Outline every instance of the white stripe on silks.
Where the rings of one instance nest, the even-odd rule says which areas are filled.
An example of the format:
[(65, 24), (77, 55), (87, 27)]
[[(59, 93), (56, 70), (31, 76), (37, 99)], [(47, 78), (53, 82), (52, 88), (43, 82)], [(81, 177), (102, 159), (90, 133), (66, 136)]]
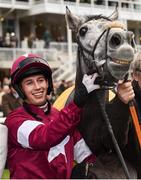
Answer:
[(74, 160), (78, 162), (79, 163), (80, 163), (87, 157), (92, 154), (92, 153), (89, 148), (85, 142), (83, 138), (81, 139), (75, 144), (74, 149)]
[(44, 123), (42, 123), (37, 121), (27, 120), (28, 121), (24, 121), (18, 129), (17, 134), (17, 139), (18, 143), (20, 143), (23, 147), (30, 148), (31, 148), (29, 145), (29, 137), (30, 133), (39, 125)]
[(69, 134), (64, 140), (57, 145), (51, 148), (50, 148), (48, 156), (48, 159), (49, 163), (54, 159), (60, 154), (63, 154), (65, 158), (66, 164), (67, 162), (67, 160), (65, 152), (65, 146), (68, 142), (70, 138)]

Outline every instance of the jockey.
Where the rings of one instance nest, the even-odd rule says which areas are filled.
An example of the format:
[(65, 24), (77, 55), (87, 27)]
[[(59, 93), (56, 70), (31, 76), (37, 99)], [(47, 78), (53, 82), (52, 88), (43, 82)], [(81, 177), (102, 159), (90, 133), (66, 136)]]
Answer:
[(5, 123), (8, 128), (8, 165), (10, 172), (10, 178), (15, 179), (61, 179), (65, 179), (70, 178), (74, 160), (80, 163), (82, 162), (87, 163), (95, 163), (95, 157), (90, 150), (81, 136), (76, 127), (80, 121), (80, 115), (82, 108), (86, 101), (89, 94), (100, 86), (93, 83), (98, 74), (90, 75), (84, 75), (80, 89), (74, 94), (74, 100), (60, 111), (51, 106), (48, 96), (53, 91), (52, 72), (46, 60), (43, 59), (37, 55), (31, 54), (20, 56), (20, 57), (14, 61), (11, 71), (11, 81), (13, 86), (23, 100), (24, 101), (23, 105), (9, 114), (5, 122)]

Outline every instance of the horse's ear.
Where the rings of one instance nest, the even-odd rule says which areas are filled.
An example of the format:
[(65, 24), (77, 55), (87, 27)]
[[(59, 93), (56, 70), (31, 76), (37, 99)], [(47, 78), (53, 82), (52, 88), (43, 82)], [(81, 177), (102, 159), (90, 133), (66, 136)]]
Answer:
[(118, 9), (117, 5), (116, 5), (115, 9), (111, 15), (110, 14), (109, 19), (111, 19), (113, 21), (118, 19), (118, 14), (119, 16)]
[(68, 26), (72, 31), (77, 32), (78, 29), (82, 23), (82, 19), (75, 15), (71, 13), (71, 12), (67, 6), (66, 7), (66, 16), (65, 14), (66, 21)]

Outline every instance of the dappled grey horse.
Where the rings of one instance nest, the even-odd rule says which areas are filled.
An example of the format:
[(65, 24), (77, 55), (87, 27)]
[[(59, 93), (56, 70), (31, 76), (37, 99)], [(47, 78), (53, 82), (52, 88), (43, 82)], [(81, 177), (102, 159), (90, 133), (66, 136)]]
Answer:
[[(128, 106), (123, 103), (116, 97), (109, 103), (106, 102), (106, 97), (107, 89), (114, 88), (119, 80), (123, 80), (126, 79), (130, 64), (134, 58), (135, 46), (133, 33), (127, 30), (121, 22), (117, 21), (118, 15), (117, 7), (109, 17), (98, 15), (91, 17), (79, 17), (75, 15), (66, 7), (66, 20), (69, 27), (76, 35), (76, 40), (78, 44), (77, 67), (75, 86), (76, 91), (82, 81), (83, 73), (91, 74), (95, 72), (99, 74), (97, 81), (101, 86), (101, 89), (90, 94), (86, 104), (83, 109), (79, 129), (91, 150), (96, 154), (97, 158), (96, 162), (87, 172), (87, 178), (125, 178), (127, 177), (136, 178), (136, 171), (140, 172), (141, 163), (140, 150), (132, 122), (129, 116)], [(110, 131), (112, 126), (116, 143), (114, 144)], [(110, 125), (104, 120), (109, 118)], [(75, 172), (73, 178), (79, 178), (79, 176), (76, 176)], [(79, 170), (79, 164), (74, 171), (78, 168)], [(116, 148), (118, 142), (118, 151)], [(119, 149), (121, 153), (117, 154)], [(125, 162), (121, 161), (125, 158)], [(80, 178), (83, 178), (81, 174)], [(138, 162), (139, 158), (140, 162)]]

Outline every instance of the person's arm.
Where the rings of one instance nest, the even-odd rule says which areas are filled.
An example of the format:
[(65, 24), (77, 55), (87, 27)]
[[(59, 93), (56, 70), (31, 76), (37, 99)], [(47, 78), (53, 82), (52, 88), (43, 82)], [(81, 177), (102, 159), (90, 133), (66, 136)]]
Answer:
[[(35, 121), (32, 120), (28, 117), (23, 117), (19, 114), (16, 114), (12, 113), (8, 118), (6, 121), (7, 125), (8, 125), (10, 130), (12, 130), (11, 133), (11, 137), (15, 137), (10, 140), (17, 142), (22, 145), (22, 146), (27, 148), (42, 149), (48, 149), (58, 144), (62, 141), (63, 141), (66, 136), (77, 126), (80, 121), (80, 117), (81, 109), (79, 107), (83, 106), (87, 98), (87, 94), (98, 88), (94, 83), (96, 76), (92, 77), (93, 76), (83, 76), (85, 81), (85, 77), (87, 82), (83, 84), (83, 89), (84, 91), (79, 92), (75, 97), (73, 102), (72, 102), (67, 106), (60, 111), (55, 113), (55, 112), (49, 115), (51, 120), (49, 120), (49, 122), (45, 124), (40, 121), (35, 120)], [(85, 93), (86, 97), (83, 97)], [(7, 123), (10, 122), (12, 123)]]
[(10, 113), (5, 122), (9, 130), (10, 141), (16, 145), (19, 146), (19, 144), (24, 147), (26, 148), (39, 149), (43, 150), (44, 149), (48, 149), (58, 144), (62, 141), (63, 141), (66, 136), (76, 127), (80, 120), (80, 116), (81, 108), (80, 108), (73, 102), (67, 106), (60, 111), (53, 109), (50, 114), (45, 117), (42, 116), (42, 118), (46, 118), (46, 120), (45, 121), (33, 120), (33, 118), (25, 112), (14, 111)]
[(123, 103), (128, 104), (132, 99), (133, 101), (133, 99), (135, 96), (134, 91), (132, 86), (132, 82), (130, 81), (122, 83), (120, 83), (118, 84), (117, 89), (117, 94), (119, 98)]

